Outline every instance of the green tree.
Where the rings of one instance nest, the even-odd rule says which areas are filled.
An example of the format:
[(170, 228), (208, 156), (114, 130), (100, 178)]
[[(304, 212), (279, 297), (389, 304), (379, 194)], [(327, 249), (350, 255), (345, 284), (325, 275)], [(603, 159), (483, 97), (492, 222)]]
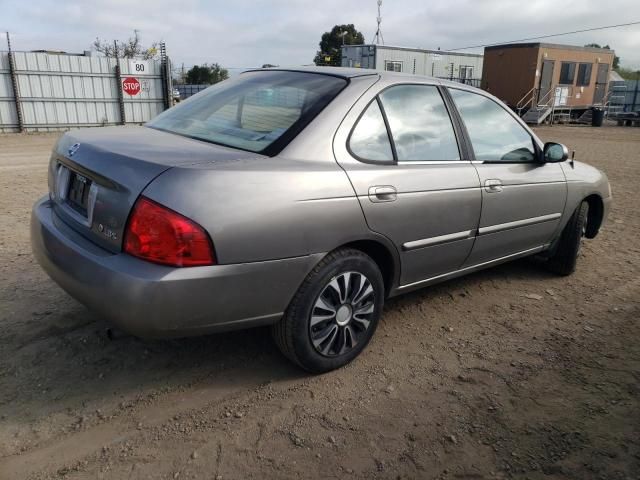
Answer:
[(626, 80), (640, 80), (640, 70), (634, 70), (630, 68), (620, 67), (616, 69), (616, 71), (620, 76)]
[(227, 70), (223, 68), (217, 63), (212, 64), (210, 65), (206, 63), (200, 66), (195, 64), (186, 74), (186, 82), (189, 84), (214, 84), (227, 79), (229, 76)]
[(341, 63), (341, 45), (360, 45), (364, 44), (364, 37), (362, 33), (357, 30), (353, 24), (345, 24), (343, 25), (335, 25), (330, 32), (325, 32), (322, 36), (319, 45), (320, 49), (316, 54), (313, 62), (317, 65), (330, 65), (339, 66)]
[[(585, 45), (585, 47), (600, 48), (604, 49), (611, 50), (610, 46), (606, 45), (602, 46), (596, 43), (592, 43)], [(614, 56), (613, 64), (612, 66), (614, 70), (619, 68), (620, 66), (620, 57), (615, 55)]]

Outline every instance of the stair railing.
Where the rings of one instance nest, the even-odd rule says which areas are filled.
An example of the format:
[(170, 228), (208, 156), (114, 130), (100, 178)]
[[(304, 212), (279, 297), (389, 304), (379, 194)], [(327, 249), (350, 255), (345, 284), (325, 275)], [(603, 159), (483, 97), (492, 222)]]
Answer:
[(605, 112), (605, 117), (609, 117), (610, 114), (615, 114), (624, 109), (624, 101), (626, 97), (625, 93), (626, 91), (626, 85), (611, 85), (608, 91), (604, 101), (603, 108)]
[(541, 107), (545, 107), (547, 108), (551, 107), (555, 104), (556, 94), (556, 86), (552, 86), (545, 95), (540, 98), (537, 103), (537, 106)]
[[(556, 106), (560, 107), (566, 111), (567, 105), (556, 105), (558, 97), (557, 87), (555, 87), (551, 90), (554, 92), (551, 100), (551, 108), (550, 125), (554, 125), (556, 114)], [(572, 107), (571, 106), (569, 100), (573, 98), (574, 94), (573, 90), (573, 86), (564, 86), (567, 87), (567, 91), (566, 100), (569, 105), (568, 108), (568, 112), (564, 111), (563, 116), (568, 115), (569, 119), (571, 118)]]
[(555, 93), (556, 89), (555, 86), (551, 86), (551, 88), (541, 97), (536, 101), (536, 106), (538, 110), (545, 110), (550, 108), (552, 109), (555, 104), (555, 100), (556, 96)]
[(517, 102), (516, 107), (518, 116), (522, 116), (522, 110), (528, 107), (532, 108), (535, 106), (538, 89), (534, 87), (530, 90)]

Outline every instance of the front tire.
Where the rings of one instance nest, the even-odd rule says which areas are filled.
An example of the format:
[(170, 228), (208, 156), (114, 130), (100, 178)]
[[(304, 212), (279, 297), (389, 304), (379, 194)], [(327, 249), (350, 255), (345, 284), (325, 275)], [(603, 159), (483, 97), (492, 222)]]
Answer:
[(582, 240), (586, 231), (587, 220), (589, 207), (587, 202), (583, 201), (574, 212), (559, 238), (558, 245), (555, 252), (547, 261), (547, 267), (553, 272), (563, 276), (569, 275), (575, 271), (578, 256)]
[(381, 315), (384, 301), (384, 285), (381, 273), (376, 263), (367, 255), (356, 249), (341, 249), (330, 253), (311, 271), (298, 290), (281, 320), (272, 327), (272, 334), (279, 348), (286, 357), (307, 371), (314, 373), (326, 372), (346, 365), (362, 352), (373, 336)]

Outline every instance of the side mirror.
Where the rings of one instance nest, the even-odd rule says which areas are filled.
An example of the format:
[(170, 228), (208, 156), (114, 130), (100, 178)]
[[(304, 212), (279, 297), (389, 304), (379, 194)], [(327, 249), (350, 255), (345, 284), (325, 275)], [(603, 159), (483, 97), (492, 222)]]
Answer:
[(543, 150), (543, 161), (547, 163), (554, 163), (566, 161), (569, 157), (569, 153), (567, 147), (562, 144), (551, 142), (547, 142), (549, 143), (545, 143)]

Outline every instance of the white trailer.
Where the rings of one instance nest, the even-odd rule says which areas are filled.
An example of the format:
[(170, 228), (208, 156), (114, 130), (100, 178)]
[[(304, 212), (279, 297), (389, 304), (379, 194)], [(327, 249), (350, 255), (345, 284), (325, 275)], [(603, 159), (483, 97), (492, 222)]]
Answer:
[(367, 68), (383, 71), (393, 71), (451, 79), (471, 84), (479, 83), (482, 76), (483, 55), (412, 48), (370, 44), (368, 45), (346, 45), (342, 47), (341, 67)]

